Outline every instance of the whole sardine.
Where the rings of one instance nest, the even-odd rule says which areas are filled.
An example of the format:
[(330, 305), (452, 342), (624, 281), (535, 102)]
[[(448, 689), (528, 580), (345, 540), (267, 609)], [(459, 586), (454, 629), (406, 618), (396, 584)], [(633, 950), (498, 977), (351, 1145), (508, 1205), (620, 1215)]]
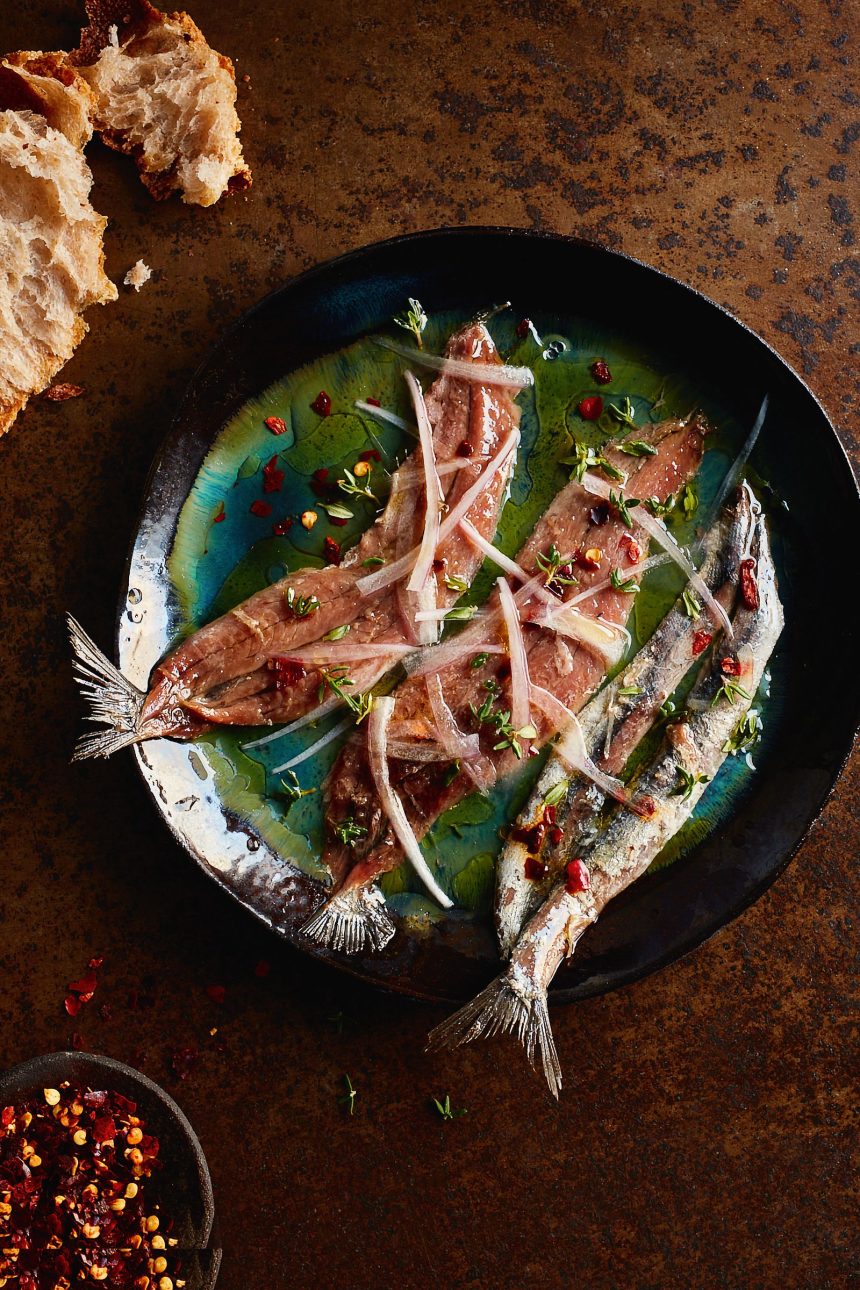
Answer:
[[(422, 526), (420, 457), (413, 453), (393, 475), (389, 499), (381, 515), (338, 565), (294, 571), (191, 635), (155, 667), (146, 695), (126, 681), (72, 618), (69, 624), (82, 689), (92, 706), (93, 719), (111, 729), (82, 737), (75, 757), (107, 756), (123, 746), (158, 737), (188, 739), (215, 725), (273, 725), (300, 717), (317, 707), (323, 667), (307, 651), (334, 628), (349, 626), (347, 660), (362, 647), (392, 645), (392, 654), (373, 657), (349, 667), (354, 694), (367, 690), (402, 658), (404, 646), (415, 644), (414, 607), (399, 585), (368, 596), (357, 584), (368, 572), (367, 564), (384, 566), (410, 551)], [(424, 396), (437, 464), (469, 462), (441, 479), (447, 508), (454, 508), (518, 427), (520, 412), (509, 389), (467, 381), (443, 371)], [(439, 545), (436, 584), (438, 606), (450, 607), (473, 578), (483, 558), (457, 528)], [(513, 449), (468, 510), (469, 521), (488, 539), (492, 539), (515, 458)], [(445, 356), (476, 363), (502, 364), (486, 325), (476, 321), (450, 337)], [(271, 666), (272, 659), (290, 659), (289, 677)]]
[[(570, 846), (585, 846), (607, 797), (600, 787), (569, 768), (560, 754), (551, 755), (500, 856), (496, 871), (495, 921), (501, 956), (508, 958), (525, 923), (541, 905), (558, 878)], [(688, 587), (629, 665), (585, 706), (579, 718), (592, 761), (606, 774), (619, 777), (632, 754), (659, 718), (662, 706), (692, 668), (709, 638), (716, 639), (720, 625), (707, 622), (697, 610), (693, 591)], [(734, 506), (714, 524), (703, 539), (705, 558), (699, 573), (729, 615), (734, 607), (741, 562), (748, 553), (757, 505), (750, 489), (745, 484), (738, 492)]]
[[(343, 748), (327, 782), (326, 819), (330, 831), (324, 856), (333, 878), (333, 894), (303, 929), (314, 941), (351, 953), (384, 946), (395, 932), (375, 879), (400, 864), (404, 855), (376, 789), (369, 762), (367, 736), (363, 727)], [(630, 526), (614, 508), (596, 500), (574, 480), (556, 496), (516, 558), (525, 574), (540, 574), (548, 552), (591, 554), (576, 566), (576, 586), (559, 586), (560, 604), (576, 593), (583, 618), (622, 634), (634, 597), (607, 583), (611, 569), (630, 577), (646, 542), (637, 526), (635, 510), (630, 512)], [(425, 756), (418, 760), (404, 753), (390, 760), (390, 779), (417, 839), (423, 837), (440, 814), (475, 789), (469, 766), (445, 755), (428, 695), (427, 677), (415, 675), (397, 686), (394, 724), (401, 739), (417, 742)], [(481, 655), (480, 633), (476, 638), (475, 654), (484, 661), (476, 668), (474, 655), (463, 658), (438, 672), (442, 696), (456, 728), (478, 737), (482, 766), (502, 778), (521, 764), (513, 747), (505, 743), (491, 717), (476, 726), (476, 715), (493, 695), (493, 714), (511, 707), (511, 671), (503, 655)], [(653, 453), (635, 458), (608, 444), (603, 451), (611, 466), (628, 472), (627, 493), (664, 500), (699, 470), (707, 426), (696, 418), (667, 421), (637, 432)], [(610, 664), (606, 657), (536, 622), (529, 625), (524, 636), (530, 682), (576, 713), (603, 679)], [(531, 707), (532, 748), (540, 747), (560, 729), (551, 715)], [(496, 623), (492, 634), (502, 634), (497, 591), (489, 598), (485, 621)], [(350, 842), (341, 840), (345, 820), (352, 824)], [(427, 752), (439, 754), (435, 760), (426, 760)]]
[(643, 874), (664, 846), (688, 819), (724, 761), (734, 732), (746, 715), (784, 624), (764, 517), (757, 515), (750, 564), (745, 564), (741, 592), (733, 618), (734, 638), (732, 654), (719, 650), (708, 659), (680, 718), (669, 726), (658, 754), (636, 780), (636, 794), (650, 800), (653, 809), (646, 819), (620, 807), (598, 839), (575, 855), (568, 852), (568, 872), (521, 934), (505, 972), (470, 1003), (431, 1033), (431, 1047), (454, 1047), (499, 1033), (513, 1033), (519, 1038), (533, 1067), (538, 1058), (551, 1091), (557, 1098), (561, 1085), (561, 1071), (549, 1021), (546, 993), (559, 965), (572, 954), (581, 935), (598, 917), (609, 901)]

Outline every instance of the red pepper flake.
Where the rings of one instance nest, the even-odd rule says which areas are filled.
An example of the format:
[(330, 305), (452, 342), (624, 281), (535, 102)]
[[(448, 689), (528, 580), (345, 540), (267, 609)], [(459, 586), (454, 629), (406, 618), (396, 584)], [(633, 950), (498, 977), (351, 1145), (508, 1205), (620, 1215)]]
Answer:
[(650, 818), (656, 812), (657, 804), (652, 796), (644, 794), (635, 798), (632, 804), (633, 808), (637, 814), (644, 818)]
[(76, 1017), (80, 1011), (81, 1001), (77, 996), (69, 994), (64, 1001), (65, 1010), (70, 1017)]
[[(596, 559), (589, 553), (597, 548), (589, 548), (587, 552), (577, 547), (573, 557), (573, 561), (579, 568), (589, 571), (596, 571), (600, 566), (600, 559)], [(602, 558), (602, 551), (600, 555)]]
[(5, 1106), (0, 1113), (0, 1126), (7, 1127), (15, 1118), (15, 1110), (14, 1106)]
[(593, 379), (599, 384), (604, 385), (612, 382), (612, 376), (607, 364), (604, 359), (594, 360), (589, 369)]
[(524, 339), (529, 333), (531, 326), (531, 320), (524, 316), (517, 325), (516, 330), (516, 336), (520, 339)]
[(84, 387), (76, 384), (68, 383), (55, 383), (44, 390), (41, 396), (43, 400), (54, 402), (62, 402), (82, 396), (85, 392)]
[(224, 986), (214, 984), (206, 987), (206, 992), (209, 998), (214, 1002), (218, 1004), (224, 1004), (226, 997), (226, 990)]
[(525, 877), (530, 880), (538, 880), (546, 876), (547, 870), (547, 865), (536, 856), (528, 855), (525, 862), (524, 869)]
[(88, 966), (90, 970), (96, 971), (100, 969), (104, 962), (104, 957), (95, 957), (90, 959)]
[(264, 493), (270, 493), (280, 491), (284, 482), (285, 474), (283, 469), (278, 468), (278, 456), (276, 453), (267, 463), (263, 468), (263, 489)]
[(720, 670), (724, 675), (738, 677), (741, 673), (741, 663), (737, 660), (728, 656), (720, 659)]
[(287, 517), (284, 520), (273, 523), (272, 528), (273, 534), (276, 536), (284, 536), (288, 533), (292, 526), (293, 521), (291, 517)]
[(359, 460), (365, 462), (374, 461), (380, 464), (382, 459), (380, 452), (376, 449), (371, 449), (363, 452), (359, 455)]
[(432, 570), (437, 573), (442, 572), (447, 566), (447, 559), (443, 557), (435, 557), (432, 562)]
[(457, 457), (466, 458), (470, 458), (474, 452), (474, 448), (472, 443), (467, 438), (461, 441), (456, 450)]
[(68, 990), (90, 999), (96, 990), (98, 983), (94, 972), (89, 972), (79, 980), (69, 983)]
[(603, 400), (600, 395), (585, 397), (579, 404), (577, 410), (580, 416), (587, 421), (597, 421), (603, 412)]
[(641, 558), (642, 553), (640, 545), (630, 535), (625, 533), (620, 539), (620, 543), (626, 552), (628, 559), (631, 564), (638, 564)]
[(549, 830), (548, 837), (549, 840), (552, 845), (559, 845), (563, 839), (564, 835), (563, 829), (560, 826), (556, 825)]
[(746, 607), (754, 611), (759, 608), (760, 600), (757, 582), (754, 571), (756, 566), (756, 560), (748, 557), (741, 562), (740, 571), (740, 584), (742, 598)]
[(369, 405), (376, 407), (380, 407), (381, 405), (379, 400), (372, 397), (368, 397), (366, 401)]
[(324, 501), (330, 501), (340, 496), (336, 480), (329, 480), (329, 468), (318, 468), (311, 477), (311, 489), (315, 495)]
[(213, 518), (213, 523), (217, 524), (226, 520), (227, 516), (223, 500), (220, 504), (220, 508)]
[(296, 660), (276, 655), (268, 660), (268, 668), (276, 673), (275, 684), (277, 690), (284, 691), (294, 687), (306, 674), (306, 669), (302, 663)]
[(311, 404), (311, 409), (321, 417), (328, 417), (331, 412), (331, 400), (329, 395), (321, 389), (316, 398)]
[(575, 858), (566, 865), (565, 888), (569, 894), (575, 894), (589, 889), (591, 884), (589, 870), (580, 858)]
[(323, 555), (327, 564), (336, 566), (340, 564), (342, 556), (340, 544), (331, 537), (325, 536), (323, 546)]
[(260, 518), (267, 518), (271, 515), (273, 507), (270, 504), (258, 499), (253, 502), (249, 509), (252, 514)]
[(113, 1117), (108, 1115), (100, 1117), (94, 1120), (92, 1126), (92, 1132), (94, 1140), (98, 1143), (101, 1143), (116, 1139), (117, 1133), (116, 1125)]
[(286, 423), (281, 417), (271, 416), (264, 419), (264, 423), (267, 429), (273, 434), (277, 436), (284, 434), (287, 430)]
[(259, 978), (265, 978), (270, 974), (271, 966), (269, 962), (265, 960), (259, 960), (254, 967), (254, 975)]
[(692, 650), (693, 656), (698, 656), (709, 647), (713, 639), (713, 633), (703, 630), (699, 630), (694, 634), (692, 642)]
[(542, 846), (547, 826), (541, 821), (531, 826), (516, 826), (511, 833), (512, 840), (520, 842), (524, 845), (528, 853), (533, 856), (537, 855)]

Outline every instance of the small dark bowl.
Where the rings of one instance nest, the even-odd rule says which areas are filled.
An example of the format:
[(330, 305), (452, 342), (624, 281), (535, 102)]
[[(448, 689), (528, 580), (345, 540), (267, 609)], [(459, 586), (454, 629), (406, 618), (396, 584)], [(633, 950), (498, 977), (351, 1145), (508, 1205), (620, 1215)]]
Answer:
[(138, 1071), (111, 1058), (94, 1053), (57, 1052), (27, 1060), (0, 1075), (0, 1104), (10, 1104), (46, 1087), (57, 1087), (63, 1081), (116, 1091), (136, 1102), (148, 1127), (159, 1137), (164, 1168), (159, 1177), (159, 1197), (165, 1213), (174, 1219), (173, 1234), (183, 1252), (183, 1274), (188, 1290), (214, 1290), (221, 1262), (221, 1249), (211, 1244), (215, 1219), (212, 1183), (204, 1153), (190, 1122), (174, 1100), (160, 1087)]

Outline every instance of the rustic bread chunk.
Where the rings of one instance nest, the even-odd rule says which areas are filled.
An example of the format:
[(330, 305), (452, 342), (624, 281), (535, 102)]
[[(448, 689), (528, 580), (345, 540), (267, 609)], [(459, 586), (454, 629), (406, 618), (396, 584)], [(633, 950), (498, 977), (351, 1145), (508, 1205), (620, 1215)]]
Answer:
[(106, 220), (95, 212), (88, 198), (93, 178), (79, 148), (35, 110), (0, 110), (0, 434), (6, 431), (32, 395), (44, 389), (72, 354), (88, 329), (80, 314), (90, 305), (116, 299), (117, 290), (104, 273), (103, 236)]
[(210, 48), (200, 30), (186, 13), (163, 14), (146, 0), (86, 0), (90, 26), (83, 32), (80, 48), (72, 57), (96, 95), (95, 124), (107, 144), (134, 157), (145, 186), (160, 200), (178, 190), (185, 202), (209, 207), (226, 192), (247, 188), (251, 181), (238, 138), (240, 122), (235, 109), (236, 91), (232, 62)]
[(32, 51), (20, 51), (6, 56), (0, 63), (0, 109), (32, 110), (41, 114), (76, 147), (83, 148), (93, 136), (92, 117), (96, 107), (96, 97), (85, 80), (68, 61), (68, 55), (62, 52), (45, 53)]

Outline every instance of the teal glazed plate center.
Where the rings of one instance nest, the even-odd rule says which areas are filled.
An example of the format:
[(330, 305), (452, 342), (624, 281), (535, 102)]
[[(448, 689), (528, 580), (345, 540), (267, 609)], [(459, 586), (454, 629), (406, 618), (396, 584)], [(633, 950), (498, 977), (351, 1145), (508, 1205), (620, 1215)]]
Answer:
[[(751, 758), (730, 757), (694, 816), (642, 879), (610, 906), (557, 977), (552, 997), (581, 998), (637, 979), (695, 946), (749, 904), (784, 867), (824, 803), (852, 742), (858, 712), (836, 693), (837, 673), (857, 655), (856, 627), (841, 630), (833, 667), (811, 693), (806, 674), (813, 653), (811, 602), (834, 603), (839, 575), (814, 559), (815, 549), (843, 550), (860, 512), (856, 486), (833, 429), (805, 385), (764, 343), (705, 298), (639, 263), (584, 243), (508, 230), (477, 229), (420, 234), (367, 248), (312, 271), (264, 299), (232, 328), (196, 374), (151, 476), (121, 602), (118, 637), (120, 667), (142, 689), (153, 666), (178, 640), (292, 569), (322, 563), (324, 536), (347, 548), (375, 517), (373, 503), (350, 498), (353, 519), (334, 527), (321, 504), (315, 471), (337, 478), (370, 449), (391, 466), (415, 441), (355, 409), (356, 400), (376, 399), (388, 410), (409, 416), (401, 361), (374, 343), (410, 295), (419, 298), (430, 316), (424, 344), (437, 354), (454, 328), (504, 298), (513, 304), (488, 324), (503, 357), (533, 369), (536, 385), (521, 395), (523, 443), (495, 542), (513, 556), (568, 474), (558, 463), (571, 433), (596, 445), (605, 437), (575, 414), (581, 398), (600, 392), (606, 404), (630, 399), (638, 425), (701, 409), (715, 428), (697, 481), (698, 511), (673, 523), (676, 538), (690, 542), (767, 393), (771, 408), (750, 469), (769, 509), (788, 627), (758, 699), (765, 735)], [(247, 748), (267, 730), (224, 728), (188, 744), (158, 740), (135, 749), (142, 774), (171, 830), (201, 867), (257, 916), (301, 948), (381, 985), (426, 998), (457, 1000), (473, 995), (498, 969), (490, 912), (499, 833), (530, 789), (544, 758), (535, 759), (487, 798), (471, 796), (439, 819), (423, 848), (456, 909), (446, 914), (425, 893), (406, 865), (383, 877), (383, 892), (397, 916), (398, 934), (382, 954), (351, 959), (311, 945), (298, 932), (324, 891), (322, 784), (341, 747), (337, 738), (295, 770), (301, 789), (317, 789), (295, 801), (277, 768), (325, 734), (340, 716), (256, 748)], [(631, 618), (634, 652), (678, 594), (682, 577), (671, 567), (648, 575)], [(492, 568), (486, 564), (467, 597), (479, 603), (491, 587)], [(588, 369), (597, 357), (607, 359), (612, 385), (597, 387)], [(312, 406), (321, 390), (331, 398), (331, 415), (321, 416)], [(297, 517), (310, 508), (320, 517), (308, 531)], [(284, 423), (277, 435), (265, 423), (272, 416)]]

